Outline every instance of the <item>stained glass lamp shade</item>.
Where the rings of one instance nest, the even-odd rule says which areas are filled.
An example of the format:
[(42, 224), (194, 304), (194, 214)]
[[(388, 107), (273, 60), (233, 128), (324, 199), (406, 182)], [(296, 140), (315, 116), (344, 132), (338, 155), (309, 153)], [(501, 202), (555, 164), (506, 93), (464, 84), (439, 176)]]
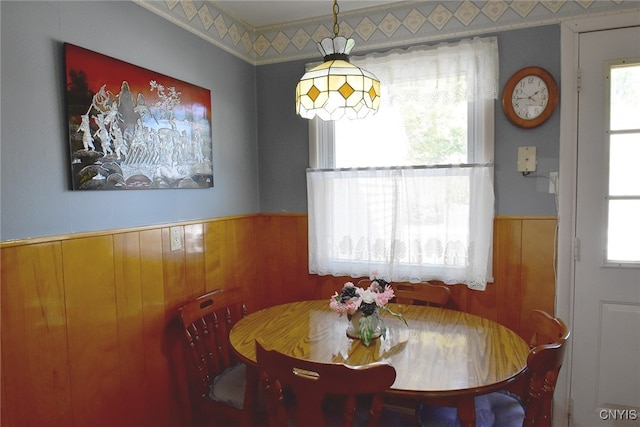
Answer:
[(349, 62), (349, 54), (355, 43), (352, 39), (347, 39), (341, 36), (337, 36), (333, 38), (325, 38), (318, 44), (318, 48), (324, 56), (324, 62), (305, 73), (298, 83), (296, 89), (296, 113), (307, 119), (312, 119), (316, 116), (323, 120), (337, 120), (342, 118), (357, 119), (366, 117), (376, 112), (380, 104), (380, 82), (372, 73), (357, 67)]

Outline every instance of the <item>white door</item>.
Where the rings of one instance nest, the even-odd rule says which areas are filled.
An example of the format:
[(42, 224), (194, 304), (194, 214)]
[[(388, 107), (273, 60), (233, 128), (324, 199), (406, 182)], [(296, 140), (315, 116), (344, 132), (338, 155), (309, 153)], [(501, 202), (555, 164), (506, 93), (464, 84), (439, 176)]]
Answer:
[[(578, 97), (578, 151), (576, 201), (576, 244), (572, 366), (570, 395), (573, 406), (571, 425), (581, 427), (606, 426), (640, 426), (640, 27), (627, 28), (579, 34), (579, 62), (581, 81)], [(608, 100), (611, 94), (614, 99), (611, 108)]]

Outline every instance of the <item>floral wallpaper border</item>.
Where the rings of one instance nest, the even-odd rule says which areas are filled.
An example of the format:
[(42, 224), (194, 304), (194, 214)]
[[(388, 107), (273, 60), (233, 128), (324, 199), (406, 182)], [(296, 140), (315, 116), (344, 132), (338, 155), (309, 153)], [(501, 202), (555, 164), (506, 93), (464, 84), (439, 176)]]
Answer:
[[(406, 1), (350, 12), (340, 12), (339, 17), (340, 35), (354, 38), (356, 45), (353, 53), (370, 49), (395, 47), (422, 42), (517, 28), (550, 24), (573, 18), (615, 13), (627, 10), (640, 11), (640, 0), (544, 0), (424, 1)], [(319, 57), (315, 42), (333, 34), (333, 19), (329, 11), (326, 17), (293, 22), (275, 26), (254, 28), (217, 6), (215, 1), (177, 0), (131, 0), (138, 4), (248, 62), (256, 65)]]

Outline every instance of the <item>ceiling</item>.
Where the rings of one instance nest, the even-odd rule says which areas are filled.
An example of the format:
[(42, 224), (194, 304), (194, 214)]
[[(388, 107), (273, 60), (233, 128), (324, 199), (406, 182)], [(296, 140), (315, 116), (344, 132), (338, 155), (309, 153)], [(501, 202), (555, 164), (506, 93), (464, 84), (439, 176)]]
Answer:
[[(333, 12), (333, 2), (328, 0), (233, 0), (231, 1), (212, 1), (213, 4), (228, 13), (235, 18), (244, 22), (254, 28), (258, 28), (325, 16), (331, 16)], [(339, 13), (394, 3), (402, 3), (398, 0), (372, 0), (368, 1), (358, 0), (338, 0)]]

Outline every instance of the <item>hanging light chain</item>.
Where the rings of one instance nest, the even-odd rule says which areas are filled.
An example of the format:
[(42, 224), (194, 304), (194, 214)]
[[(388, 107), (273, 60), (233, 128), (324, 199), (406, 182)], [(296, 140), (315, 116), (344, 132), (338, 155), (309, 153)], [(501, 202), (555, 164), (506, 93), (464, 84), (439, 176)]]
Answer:
[(337, 16), (339, 12), (339, 7), (337, 1), (338, 0), (334, 0), (333, 10), (334, 24), (333, 26), (334, 36), (337, 37), (339, 32), (339, 27), (337, 19)]
[(338, 15), (339, 11), (338, 0), (333, 0), (333, 21), (334, 38), (326, 37), (317, 43), (318, 49), (324, 56), (324, 62), (305, 73), (299, 81), (296, 87), (296, 113), (304, 118), (311, 119), (318, 117), (322, 120), (329, 121), (343, 118), (352, 119), (364, 118), (378, 110), (380, 103), (380, 82), (373, 74), (354, 65), (349, 62), (349, 55), (354, 45), (354, 39), (339, 36)]

